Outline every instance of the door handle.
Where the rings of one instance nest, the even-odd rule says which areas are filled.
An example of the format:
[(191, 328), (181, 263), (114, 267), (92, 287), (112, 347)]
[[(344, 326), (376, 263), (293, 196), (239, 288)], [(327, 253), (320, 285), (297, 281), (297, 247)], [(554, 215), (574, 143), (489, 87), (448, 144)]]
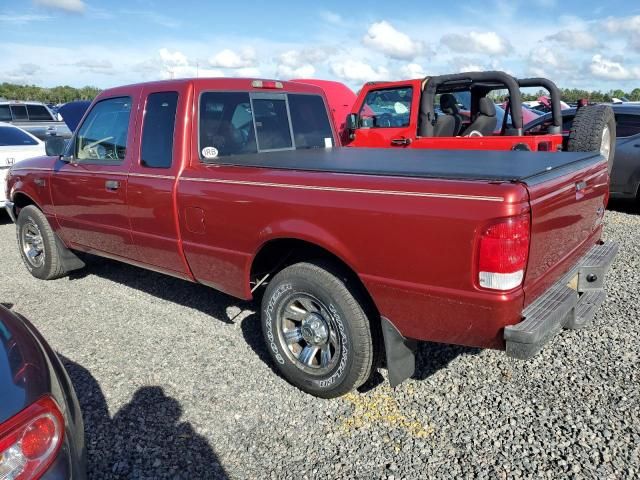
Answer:
[(106, 189), (110, 191), (114, 191), (118, 190), (120, 186), (120, 182), (116, 180), (107, 180), (106, 182), (105, 180), (105, 185)]
[(391, 144), (393, 145), (400, 146), (407, 146), (411, 144), (412, 140), (409, 138), (402, 137), (400, 138), (395, 138), (391, 140)]

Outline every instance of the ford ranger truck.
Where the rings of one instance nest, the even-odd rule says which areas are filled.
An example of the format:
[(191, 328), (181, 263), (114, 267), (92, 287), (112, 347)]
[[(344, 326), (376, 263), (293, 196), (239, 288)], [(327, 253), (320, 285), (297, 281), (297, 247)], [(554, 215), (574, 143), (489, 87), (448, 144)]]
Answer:
[(431, 341), (505, 350), (508, 356), (527, 360), (563, 329), (587, 326), (604, 297), (603, 280), (618, 247), (601, 239), (604, 207), (608, 194), (607, 164), (599, 153), (414, 150), (340, 148), (321, 88), (303, 83), (244, 79), (188, 79), (124, 86), (103, 91), (94, 101), (68, 144), (54, 138), (47, 142), (48, 155), (22, 162), (9, 170), (7, 210), (16, 223), (18, 247), (26, 268), (37, 278), (51, 280), (83, 266), (77, 252), (88, 252), (209, 286), (241, 299), (259, 299), (265, 344), (277, 369), (294, 385), (318, 397), (337, 397), (361, 385), (385, 361), (393, 387), (414, 373), (416, 341)]

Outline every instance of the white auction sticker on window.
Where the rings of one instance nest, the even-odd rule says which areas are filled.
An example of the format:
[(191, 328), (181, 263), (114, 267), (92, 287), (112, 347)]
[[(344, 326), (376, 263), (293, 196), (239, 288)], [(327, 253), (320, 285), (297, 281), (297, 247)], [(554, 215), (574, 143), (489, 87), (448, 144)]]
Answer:
[(333, 143), (332, 138), (328, 137), (326, 137), (325, 136), (324, 141), (325, 148), (331, 148), (333, 147)]
[(202, 149), (202, 153), (203, 157), (208, 159), (212, 159), (217, 157), (219, 152), (218, 152), (217, 148), (213, 147), (206, 147)]

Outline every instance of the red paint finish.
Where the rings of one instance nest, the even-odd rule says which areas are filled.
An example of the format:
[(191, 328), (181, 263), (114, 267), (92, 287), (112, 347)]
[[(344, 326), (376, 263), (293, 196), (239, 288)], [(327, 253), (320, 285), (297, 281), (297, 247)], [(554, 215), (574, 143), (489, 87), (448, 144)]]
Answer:
[[(567, 268), (577, 255), (600, 238), (600, 227), (592, 228), (607, 187), (606, 169), (604, 165), (528, 189), (523, 184), (372, 176), (204, 164), (199, 159), (197, 114), (199, 93), (212, 90), (257, 91), (247, 79), (176, 80), (104, 90), (96, 100), (128, 94), (134, 101), (125, 162), (114, 166), (65, 163), (57, 159), (44, 157), (25, 162), (9, 177), (13, 195), (26, 194), (47, 213), (52, 223), (68, 246), (212, 286), (240, 298), (250, 299), (251, 262), (266, 243), (279, 239), (300, 239), (314, 244), (336, 255), (360, 277), (382, 315), (390, 319), (405, 337), (501, 349), (503, 326), (520, 322), (522, 309)], [(531, 244), (524, 286), (505, 293), (487, 290), (478, 286), (477, 258), (482, 229), (499, 219), (531, 214)], [(174, 136), (173, 165), (165, 169), (144, 167), (140, 160), (140, 133), (143, 127), (146, 97), (152, 92), (178, 91), (179, 97)], [(321, 88), (303, 83), (284, 82), (282, 91), (323, 94)], [(118, 178), (124, 186), (116, 192), (105, 191), (104, 180)], [(576, 205), (574, 183), (586, 179), (588, 183)], [(50, 182), (49, 189), (35, 188), (34, 179), (42, 176)]]
[[(552, 182), (529, 188), (532, 216), (532, 227), (528, 269), (525, 278), (525, 290), (528, 304), (543, 292), (564, 273), (568, 271), (581, 255), (600, 238), (603, 218), (608, 192), (608, 177), (606, 164), (603, 162), (585, 171), (562, 177)], [(577, 192), (576, 184), (581, 181), (586, 181), (586, 188)]]

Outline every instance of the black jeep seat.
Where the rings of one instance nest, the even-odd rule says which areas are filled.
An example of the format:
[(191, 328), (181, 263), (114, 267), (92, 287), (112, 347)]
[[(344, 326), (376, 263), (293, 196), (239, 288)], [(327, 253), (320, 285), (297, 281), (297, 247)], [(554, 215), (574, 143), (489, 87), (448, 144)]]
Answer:
[(468, 136), (471, 132), (476, 131), (483, 135), (489, 135), (493, 133), (496, 127), (497, 123), (496, 111), (495, 104), (488, 98), (484, 97), (479, 100), (479, 111), (472, 123), (466, 128), (462, 134), (464, 136)]
[(440, 107), (443, 113), (454, 117), (454, 128), (452, 136), (458, 135), (460, 131), (462, 121), (457, 104), (457, 100), (455, 96), (449, 93), (441, 95), (440, 100)]

